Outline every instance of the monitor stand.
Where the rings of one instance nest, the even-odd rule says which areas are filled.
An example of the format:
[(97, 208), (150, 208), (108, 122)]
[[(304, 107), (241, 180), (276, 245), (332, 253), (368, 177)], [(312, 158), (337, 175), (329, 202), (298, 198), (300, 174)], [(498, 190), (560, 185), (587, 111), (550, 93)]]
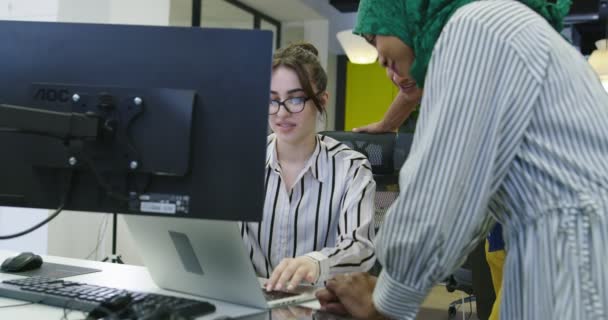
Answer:
[(117, 247), (117, 213), (113, 213), (113, 218), (112, 216), (113, 221), (112, 236), (112, 251), (110, 256), (105, 257), (102, 261), (103, 262), (109, 262), (113, 263), (124, 264), (124, 262), (123, 262), (120, 254), (117, 254), (116, 245)]

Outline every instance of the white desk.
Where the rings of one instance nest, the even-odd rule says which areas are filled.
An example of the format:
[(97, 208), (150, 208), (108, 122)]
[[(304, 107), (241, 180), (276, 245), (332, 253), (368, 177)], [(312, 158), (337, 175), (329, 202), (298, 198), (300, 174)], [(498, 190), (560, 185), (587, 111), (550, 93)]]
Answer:
[[(43, 261), (89, 268), (101, 269), (103, 271), (73, 277), (65, 278), (74, 281), (129, 290), (164, 294), (208, 301), (216, 306), (216, 312), (211, 315), (198, 318), (200, 319), (216, 319), (226, 316), (243, 319), (269, 319), (268, 311), (259, 310), (210, 299), (191, 296), (161, 289), (156, 286), (145, 267), (115, 264), (92, 261), (51, 256), (43, 256)], [(4, 306), (23, 303), (22, 301), (0, 298), (0, 319), (62, 319), (64, 313), (63, 309), (44, 305), (30, 305), (7, 308), (1, 308)], [(79, 311), (71, 311), (66, 319), (84, 319), (83, 313)], [(6, 258), (18, 254), (15, 252), (0, 250), (0, 262)], [(15, 275), (0, 273), (0, 281), (23, 278)]]

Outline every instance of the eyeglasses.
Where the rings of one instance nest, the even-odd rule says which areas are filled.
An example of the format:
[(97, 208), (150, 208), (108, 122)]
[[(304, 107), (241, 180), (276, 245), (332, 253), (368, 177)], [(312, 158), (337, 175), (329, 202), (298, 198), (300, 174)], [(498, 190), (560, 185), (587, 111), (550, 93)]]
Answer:
[[(290, 113), (299, 113), (303, 111), (307, 101), (313, 99), (309, 97), (292, 97), (286, 99), (282, 101), (276, 100), (270, 100), (269, 105), (269, 115), (273, 115), (278, 113), (280, 109), (280, 106), (282, 106)], [(316, 94), (317, 96), (320, 92)]]

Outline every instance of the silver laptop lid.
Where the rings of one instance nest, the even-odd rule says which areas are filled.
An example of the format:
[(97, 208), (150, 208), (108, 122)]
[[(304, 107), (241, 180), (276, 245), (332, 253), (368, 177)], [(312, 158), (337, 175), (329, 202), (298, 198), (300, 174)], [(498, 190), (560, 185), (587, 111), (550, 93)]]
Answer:
[(125, 220), (139, 249), (144, 262), (156, 284), (162, 288), (258, 308), (273, 308), (316, 299), (313, 287), (301, 286), (294, 291), (298, 294), (270, 300), (264, 295), (261, 284), (262, 279), (257, 277), (245, 248), (236, 222), (225, 221), (124, 215)]
[(226, 221), (124, 215), (125, 220), (139, 249), (144, 262), (156, 284), (162, 288), (259, 308), (268, 308), (269, 306), (264, 296), (249, 257), (245, 250), (236, 222)]

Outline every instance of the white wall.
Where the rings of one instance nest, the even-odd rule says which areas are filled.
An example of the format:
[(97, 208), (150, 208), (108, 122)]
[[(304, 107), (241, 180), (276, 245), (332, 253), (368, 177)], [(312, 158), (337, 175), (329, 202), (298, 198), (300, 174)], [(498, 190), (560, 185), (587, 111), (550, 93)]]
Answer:
[(336, 79), (337, 57), (330, 48), (330, 38), (329, 27), (330, 23), (326, 20), (310, 20), (312, 21), (283, 23), (282, 26), (282, 46), (286, 46), (291, 43), (301, 41), (306, 41), (312, 43), (319, 50), (319, 59), (322, 65), (326, 70), (328, 78), (328, 85), (327, 90), (330, 97), (327, 109), (327, 118), (325, 130), (334, 130), (335, 126), (335, 115)]
[(58, 0), (0, 0), (0, 19), (5, 20), (17, 20), (40, 21), (55, 21), (57, 17), (58, 7)]
[(162, 26), (169, 26), (171, 2), (170, 0), (110, 0), (110, 17), (108, 23), (119, 24), (155, 25)]
[(329, 22), (328, 38), (329, 42), (329, 52), (335, 54), (343, 54), (343, 50), (337, 40), (336, 36), (337, 32), (347, 29), (352, 29), (356, 22), (356, 13), (342, 13), (329, 4), (329, 1), (325, 0), (299, 0), (309, 6), (327, 19)]
[[(48, 217), (49, 210), (31, 209), (0, 207), (0, 235), (4, 235), (15, 234), (31, 227)], [(47, 254), (47, 247), (48, 229), (46, 225), (29, 234), (18, 238), (7, 240), (0, 240), (0, 249), (20, 251), (30, 251), (43, 254)]]
[(314, 21), (308, 21), (303, 23), (304, 31), (304, 39), (309, 42), (313, 44), (317, 49), (319, 53), (319, 59), (322, 66), (326, 69), (327, 65), (329, 46), (329, 24), (327, 20), (316, 20)]
[(172, 0), (170, 2), (169, 25), (174, 26), (191, 26), (192, 16), (192, 0)]
[[(48, 236), (48, 253), (52, 255), (95, 260), (100, 260), (111, 255), (112, 233), (112, 214), (106, 214), (83, 212), (72, 212), (68, 211), (61, 214), (53, 223), (49, 225)], [(130, 264), (142, 265), (143, 263), (138, 251), (137, 247), (131, 236), (121, 215), (118, 215), (117, 226), (117, 252), (122, 258), (125, 263)]]
[(170, 0), (59, 0), (58, 16), (57, 20), (63, 22), (103, 23), (122, 24), (153, 25), (169, 25), (169, 12), (171, 5)]
[(108, 0), (99, 1), (93, 0), (58, 0), (59, 6), (57, 17), (57, 21), (66, 22), (100, 23), (108, 21), (110, 9)]
[(335, 130), (336, 98), (336, 92), (337, 70), (337, 55), (332, 53), (328, 53), (327, 67), (326, 70), (328, 78), (328, 83), (327, 90), (329, 94), (329, 102), (327, 108), (327, 118), (325, 131), (326, 130), (330, 131)]

